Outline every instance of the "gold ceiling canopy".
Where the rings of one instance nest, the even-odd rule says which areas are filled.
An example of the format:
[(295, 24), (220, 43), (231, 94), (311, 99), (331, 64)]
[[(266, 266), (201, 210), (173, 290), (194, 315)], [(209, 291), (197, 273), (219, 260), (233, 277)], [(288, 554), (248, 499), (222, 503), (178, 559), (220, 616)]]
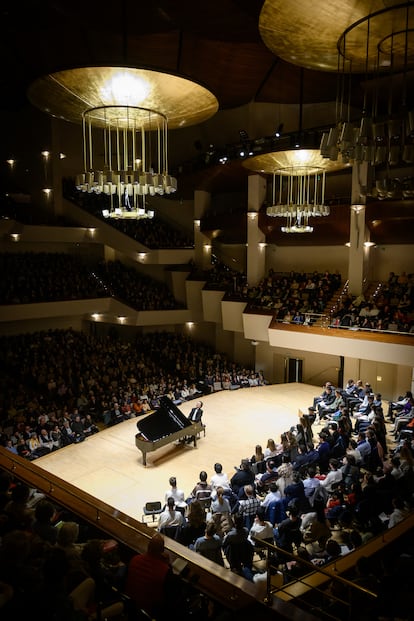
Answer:
[[(169, 129), (191, 126), (206, 121), (218, 111), (218, 101), (212, 93), (197, 83), (181, 77), (151, 70), (122, 67), (86, 67), (66, 70), (44, 76), (36, 80), (29, 88), (28, 97), (35, 106), (53, 116), (72, 122), (81, 123), (84, 113), (91, 109), (101, 109), (94, 112), (92, 122), (94, 126), (103, 126), (114, 119), (108, 117), (110, 106), (115, 110), (117, 106), (143, 110), (139, 121), (147, 130), (153, 127), (145, 127), (146, 110), (159, 112), (167, 118)], [(124, 121), (117, 112), (116, 120), (121, 128), (130, 121), (125, 114)]]
[[(346, 71), (355, 73), (376, 70), (377, 54), (379, 47), (386, 55), (392, 47), (394, 69), (406, 64), (404, 53), (406, 46), (405, 33), (407, 29), (407, 6), (412, 6), (414, 2), (406, 2), (375, 0), (330, 0), (330, 2), (299, 0), (288, 2), (284, 0), (266, 0), (261, 11), (259, 22), (259, 30), (263, 41), (270, 51), (287, 62), (310, 69), (336, 72), (338, 68), (338, 43), (349, 64)], [(413, 52), (413, 20), (411, 16), (408, 28), (410, 40), (409, 47)], [(345, 38), (341, 40), (347, 29), (350, 29)], [(413, 54), (409, 53), (410, 61), (413, 61)], [(367, 57), (370, 65), (367, 69)], [(370, 35), (367, 39), (367, 29)]]
[(328, 172), (332, 172), (344, 169), (347, 166), (340, 161), (332, 161), (322, 157), (320, 153), (319, 149), (301, 149), (303, 148), (284, 151), (277, 151), (261, 154), (247, 159), (243, 161), (243, 166), (255, 172), (270, 174), (276, 173), (281, 174), (302, 174), (303, 167), (307, 169), (308, 174), (316, 174), (321, 170)]

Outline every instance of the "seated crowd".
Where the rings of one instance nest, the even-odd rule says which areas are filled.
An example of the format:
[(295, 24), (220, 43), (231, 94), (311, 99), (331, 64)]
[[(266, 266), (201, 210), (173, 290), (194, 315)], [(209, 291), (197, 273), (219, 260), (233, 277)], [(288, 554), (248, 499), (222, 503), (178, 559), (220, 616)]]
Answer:
[(363, 296), (356, 297), (348, 296), (342, 299), (338, 307), (332, 315), (332, 326), (354, 329), (381, 330), (410, 333), (414, 333), (414, 274), (407, 274), (403, 272), (399, 276), (391, 272), (388, 281), (380, 284), (377, 288), (374, 295), (367, 299)]
[(268, 274), (256, 287), (246, 287), (244, 292), (251, 305), (256, 307), (274, 309), (278, 320), (299, 323), (304, 323), (306, 315), (310, 313), (320, 314), (324, 312), (326, 306), (341, 284), (341, 274), (328, 272), (320, 273), (316, 271), (308, 274), (301, 272), (291, 272), (287, 274), (279, 274), (270, 269)]
[(74, 442), (80, 442), (99, 430), (99, 425), (109, 426), (158, 408), (158, 399), (164, 395), (178, 404), (218, 390), (263, 385), (265, 381), (262, 374), (228, 361), (225, 355), (214, 351), (211, 347), (175, 333), (159, 332), (142, 335), (132, 342), (124, 342), (110, 336), (101, 339), (71, 330), (49, 330), (51, 331), (1, 338), (0, 367), (2, 374), (2, 400), (0, 404), (1, 443), (12, 452), (33, 459)]
[(106, 223), (150, 249), (162, 249), (193, 248), (194, 242), (190, 236), (185, 234), (183, 230), (179, 230), (169, 225), (155, 214), (153, 219), (140, 219), (128, 220), (122, 219), (104, 218), (102, 211), (114, 209), (119, 206), (118, 195), (113, 196), (111, 206), (111, 197), (103, 193), (98, 194), (79, 191), (76, 189), (72, 180), (65, 180), (63, 187), (65, 197), (74, 202), (82, 208), (98, 218), (105, 221)]
[(194, 619), (195, 610), (204, 613), (209, 609), (212, 619), (218, 618), (224, 611), (218, 604), (201, 595), (196, 588), (182, 580), (173, 570), (173, 559), (164, 549), (164, 537), (158, 533), (149, 540), (147, 553), (137, 554), (124, 545), (108, 537), (106, 533), (58, 505), (55, 501), (38, 492), (5, 471), (0, 470), (0, 604), (1, 618), (6, 621), (28, 617), (45, 621), (99, 621), (103, 619), (116, 619), (120, 621), (143, 619), (166, 619), (179, 620)]
[[(388, 418), (392, 418), (397, 441), (393, 449), (388, 448), (381, 395), (373, 395), (369, 383), (350, 380), (340, 390), (328, 382), (294, 427), (282, 434), (279, 443), (270, 438), (264, 450), (258, 444), (251, 458), (243, 458), (231, 477), (221, 463), (214, 464), (211, 475), (203, 469), (188, 495), (178, 488), (176, 477), (171, 477), (158, 527), (161, 535), (172, 537), (204, 556), (259, 584), (267, 576), (255, 559), (264, 555), (260, 540), (276, 544), (277, 551), (272, 558), (272, 569), (287, 583), (300, 573), (300, 558), (316, 565), (323, 565), (361, 545), (371, 537), (401, 521), (413, 508), (414, 478), (414, 443), (410, 434), (401, 436), (412, 420), (413, 400), (410, 392), (389, 405)], [(43, 450), (54, 450), (57, 437), (52, 433), (60, 431), (60, 441), (79, 441), (98, 430), (95, 421), (105, 414), (105, 404), (119, 404), (124, 416), (140, 415), (124, 406), (135, 402), (133, 396), (167, 394), (171, 383), (205, 385), (207, 372), (237, 374), (241, 371), (223, 356), (176, 334), (160, 333), (143, 336), (131, 345), (107, 338), (99, 339), (69, 330), (56, 331), (2, 338), (1, 357), (4, 402), (2, 415), (13, 428), (12, 437), (3, 438), (11, 450), (25, 444), (39, 456)], [(78, 554), (90, 546), (76, 546), (78, 529), (72, 526), (62, 529), (48, 523), (48, 527), (35, 526), (53, 540), (45, 558), (35, 560), (46, 573), (56, 561), (54, 547), (69, 546), (71, 562), (76, 549), (76, 581), (66, 580), (71, 563), (60, 569), (59, 578), (65, 582), (65, 605), (91, 618), (96, 610), (97, 577), (90, 568), (79, 573)], [(23, 500), (14, 498), (21, 486), (10, 486), (10, 480), (4, 495), (3, 537), (0, 554), (9, 555), (16, 527), (31, 532), (40, 517), (26, 511), (29, 498), (25, 489)], [(138, 559), (123, 563), (117, 560), (115, 575), (123, 574), (122, 588), (133, 597), (136, 592), (129, 581), (140, 574)], [(167, 565), (161, 573), (165, 578), (170, 568), (160, 538), (154, 540), (155, 551), (149, 546), (147, 563), (152, 567), (152, 555), (163, 558)], [(99, 601), (104, 604), (106, 618), (119, 612), (119, 600), (113, 601), (106, 591)], [(137, 605), (155, 615), (154, 602), (137, 597)], [(101, 558), (103, 545), (95, 544), (94, 554)], [(6, 591), (9, 583), (3, 567), (2, 578)], [(11, 595), (13, 615), (19, 605)], [(69, 529), (68, 537), (62, 542), (63, 533)], [(49, 522), (53, 522), (52, 513), (49, 508)], [(161, 359), (165, 368), (160, 376)], [(166, 594), (164, 579), (161, 593)]]
[(2, 304), (22, 304), (57, 301), (77, 300), (112, 296), (120, 300), (137, 310), (168, 310), (183, 307), (176, 301), (166, 285), (141, 274), (136, 270), (123, 264), (119, 261), (111, 261), (87, 264), (77, 257), (67, 253), (27, 252), (25, 253), (0, 253), (0, 265), (4, 275), (0, 287), (0, 299)]
[[(173, 537), (222, 565), (226, 560), (232, 570), (254, 579), (253, 557), (259, 538), (276, 543), (279, 549), (276, 565), (285, 564), (281, 550), (302, 555), (317, 565), (331, 561), (333, 554), (344, 554), (365, 542), (371, 537), (398, 523), (414, 508), (414, 442), (411, 434), (400, 438), (391, 449), (386, 442), (387, 433), (380, 395), (373, 395), (367, 382), (349, 380), (343, 389), (337, 390), (328, 382), (296, 426), (282, 434), (278, 444), (269, 438), (265, 450), (258, 444), (251, 458), (244, 458), (231, 478), (224, 472), (222, 464), (216, 463), (210, 481), (206, 471), (200, 472), (198, 481), (188, 497), (179, 489), (175, 478), (170, 479), (171, 488), (165, 493), (166, 508), (160, 518), (159, 529), (163, 533), (166, 526), (174, 526)], [(390, 412), (396, 421), (408, 411), (414, 416), (412, 395), (408, 392), (404, 399), (390, 403)], [(196, 508), (199, 528), (188, 529)], [(332, 390), (336, 396), (341, 395), (341, 402), (330, 408)], [(365, 408), (369, 422), (362, 431), (359, 427)], [(208, 506), (207, 515), (199, 504)], [(230, 548), (234, 536), (237, 546)]]

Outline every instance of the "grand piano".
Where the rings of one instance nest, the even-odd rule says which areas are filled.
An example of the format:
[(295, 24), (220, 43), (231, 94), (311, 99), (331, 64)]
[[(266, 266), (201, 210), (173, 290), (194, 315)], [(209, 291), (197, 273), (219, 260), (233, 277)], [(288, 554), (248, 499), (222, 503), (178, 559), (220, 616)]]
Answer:
[(135, 437), (135, 442), (136, 446), (142, 453), (144, 466), (146, 466), (146, 454), (159, 448), (178, 440), (182, 440), (186, 437), (191, 437), (195, 448), (197, 440), (197, 434), (204, 430), (204, 425), (200, 422), (192, 423), (167, 396), (162, 396), (160, 400), (159, 408), (152, 414), (137, 422), (138, 432)]

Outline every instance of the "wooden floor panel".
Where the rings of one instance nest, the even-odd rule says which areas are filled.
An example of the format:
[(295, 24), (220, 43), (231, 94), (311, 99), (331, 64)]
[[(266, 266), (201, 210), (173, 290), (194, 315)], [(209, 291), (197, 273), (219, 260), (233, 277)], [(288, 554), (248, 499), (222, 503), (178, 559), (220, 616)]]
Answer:
[[(168, 479), (172, 475), (177, 477), (178, 485), (188, 496), (197, 481), (200, 470), (206, 470), (210, 479), (214, 473), (213, 466), (216, 461), (221, 462), (225, 471), (231, 476), (243, 457), (249, 457), (253, 454), (255, 445), (260, 444), (265, 447), (268, 438), (280, 439), (280, 434), (298, 422), (298, 409), (305, 410), (313, 402), (313, 397), (321, 391), (321, 387), (295, 383), (217, 392), (204, 397), (203, 421), (206, 425), (206, 438), (202, 435), (195, 448), (191, 445), (179, 445), (171, 444), (147, 455), (147, 467), (143, 466), (141, 453), (135, 446), (136, 423), (139, 419), (135, 418), (101, 431), (80, 444), (70, 446), (36, 460), (36, 465), (83, 490), (136, 519), (141, 519), (143, 506), (146, 501), (159, 500), (164, 501), (164, 495), (169, 486)], [(195, 402), (186, 402), (179, 406), (183, 414), (188, 414)]]

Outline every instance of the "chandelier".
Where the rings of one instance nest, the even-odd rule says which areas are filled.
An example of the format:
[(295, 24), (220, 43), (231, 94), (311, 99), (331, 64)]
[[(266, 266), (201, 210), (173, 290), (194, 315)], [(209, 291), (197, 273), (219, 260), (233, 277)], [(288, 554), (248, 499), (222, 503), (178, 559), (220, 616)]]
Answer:
[(267, 216), (285, 219), (285, 223), (280, 230), (285, 233), (312, 233), (314, 229), (310, 222), (310, 218), (316, 217), (329, 216), (330, 212), (329, 206), (325, 205), (326, 172), (343, 169), (344, 165), (339, 162), (332, 162), (324, 160), (317, 149), (298, 148), (285, 151), (277, 151), (263, 154), (244, 160), (243, 165), (251, 170), (272, 175), (272, 205), (267, 208), (266, 212)]
[[(76, 177), (76, 187), (79, 191), (99, 194), (104, 193), (110, 197), (110, 208), (102, 211), (103, 217), (122, 218), (142, 218), (153, 217), (153, 211), (146, 209), (145, 196), (151, 196), (169, 194), (176, 192), (177, 180), (168, 173), (168, 122), (166, 116), (153, 110), (131, 106), (103, 106), (85, 111), (83, 115), (83, 144), (84, 172)], [(93, 126), (102, 126), (101, 142), (104, 146), (104, 163), (101, 169), (94, 168)]]
[(75, 175), (77, 189), (83, 192), (107, 195), (110, 199), (101, 214), (108, 218), (153, 218), (154, 212), (147, 207), (147, 196), (168, 195), (177, 191), (177, 180), (169, 173), (168, 158), (169, 130), (199, 124), (214, 115), (218, 109), (217, 99), (210, 91), (190, 80), (161, 72), (127, 67), (85, 67), (53, 73), (38, 79), (30, 87), (28, 95), (32, 103), (53, 116), (69, 121), (82, 124), (82, 148), (83, 170)]
[[(322, 156), (331, 160), (341, 158), (344, 163), (367, 162), (373, 165), (413, 164), (414, 160), (414, 112), (411, 108), (410, 98), (412, 86), (412, 70), (414, 66), (414, 2), (405, 2), (388, 6), (359, 19), (346, 28), (337, 42), (338, 60), (337, 123), (322, 135), (320, 150)], [(360, 119), (351, 119), (351, 103), (352, 73), (362, 73), (366, 76), (363, 83), (364, 99)]]
[[(313, 233), (313, 228), (309, 223), (309, 217), (329, 216), (330, 212), (329, 207), (324, 205), (325, 187), (325, 170), (307, 166), (299, 166), (277, 170), (273, 176), (273, 197), (272, 206), (267, 207), (266, 214), (271, 217), (286, 218), (286, 225), (281, 227), (281, 231), (285, 233)], [(278, 199), (276, 204), (276, 195)]]

